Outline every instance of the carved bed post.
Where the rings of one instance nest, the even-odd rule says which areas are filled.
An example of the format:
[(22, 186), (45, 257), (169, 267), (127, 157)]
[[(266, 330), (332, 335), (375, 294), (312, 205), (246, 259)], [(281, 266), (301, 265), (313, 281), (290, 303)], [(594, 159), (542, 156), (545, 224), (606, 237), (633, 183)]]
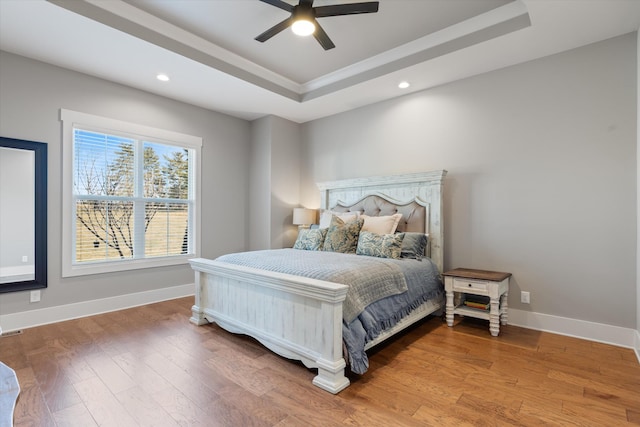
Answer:
[(342, 355), (342, 300), (329, 302), (324, 300), (321, 304), (322, 318), (322, 331), (331, 331), (330, 334), (322, 334), (322, 353), (321, 358), (316, 361), (318, 368), (318, 374), (313, 380), (313, 384), (323, 389), (335, 394), (347, 387), (350, 383), (344, 374), (346, 364)]
[(208, 322), (204, 316), (203, 305), (202, 306), (203, 301), (207, 301), (206, 297), (206, 287), (207, 277), (206, 273), (199, 271), (195, 271), (195, 302), (192, 308), (192, 316), (189, 321), (199, 326), (208, 323)]

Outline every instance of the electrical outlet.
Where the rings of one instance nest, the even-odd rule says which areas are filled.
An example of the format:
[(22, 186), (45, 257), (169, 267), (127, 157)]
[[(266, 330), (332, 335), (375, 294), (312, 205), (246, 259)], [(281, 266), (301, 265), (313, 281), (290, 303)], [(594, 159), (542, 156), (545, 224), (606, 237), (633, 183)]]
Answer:
[(28, 262), (28, 257), (29, 256), (25, 255), (23, 256), (22, 257), (22, 262), (24, 263)]
[(41, 291), (39, 290), (35, 290), (30, 292), (30, 303), (39, 302), (41, 298)]
[(521, 303), (528, 304), (530, 303), (530, 292), (522, 291), (521, 294)]

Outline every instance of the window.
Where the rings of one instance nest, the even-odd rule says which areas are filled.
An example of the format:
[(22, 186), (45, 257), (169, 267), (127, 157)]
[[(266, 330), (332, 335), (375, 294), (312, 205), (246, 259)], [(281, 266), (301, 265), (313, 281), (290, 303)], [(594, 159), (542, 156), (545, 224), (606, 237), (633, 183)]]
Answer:
[(64, 142), (63, 253), (63, 276), (71, 276), (185, 263), (199, 252), (196, 239), (199, 219), (198, 176), (201, 138), (66, 110), (62, 110)]

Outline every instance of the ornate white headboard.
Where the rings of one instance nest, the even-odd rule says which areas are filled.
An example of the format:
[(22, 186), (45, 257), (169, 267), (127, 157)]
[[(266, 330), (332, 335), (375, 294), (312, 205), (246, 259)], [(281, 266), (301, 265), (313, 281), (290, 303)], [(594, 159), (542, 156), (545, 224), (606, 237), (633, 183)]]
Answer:
[(428, 172), (388, 176), (381, 176), (325, 182), (317, 184), (321, 194), (321, 209), (331, 209), (337, 206), (352, 206), (371, 195), (379, 196), (398, 206), (398, 210), (414, 202), (425, 207), (425, 216), (424, 232), (429, 234), (429, 254), (440, 270), (443, 271), (443, 253), (444, 229), (442, 221), (443, 215), (443, 186), (447, 170), (438, 170)]

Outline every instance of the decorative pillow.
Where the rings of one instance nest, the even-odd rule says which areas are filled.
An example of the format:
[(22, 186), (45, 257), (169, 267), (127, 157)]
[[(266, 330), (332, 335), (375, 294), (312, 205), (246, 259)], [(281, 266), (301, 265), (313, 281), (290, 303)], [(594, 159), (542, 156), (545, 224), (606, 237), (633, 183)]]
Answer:
[(364, 218), (364, 224), (361, 231), (367, 231), (378, 234), (391, 234), (395, 233), (397, 227), (399, 222), (402, 217), (402, 213), (398, 213), (393, 215), (387, 216), (375, 216), (361, 215), (361, 218)]
[(358, 255), (364, 255), (383, 258), (392, 258), (397, 259), (401, 257), (401, 248), (404, 235), (403, 233), (393, 234), (386, 234), (382, 235), (365, 231), (361, 231), (359, 236), (356, 253)]
[(301, 229), (298, 234), (298, 236), (293, 248), (296, 249), (307, 250), (311, 250), (316, 251), (321, 249), (327, 233), (327, 229)]
[(428, 241), (428, 235), (423, 233), (407, 232), (404, 233), (397, 233), (400, 234), (404, 234), (404, 237), (402, 241), (401, 254), (401, 258), (411, 258), (416, 259), (425, 257), (425, 251)]
[(345, 222), (348, 222), (355, 219), (359, 219), (359, 212), (335, 212), (330, 210), (326, 210), (322, 212), (320, 217), (319, 226), (321, 229), (329, 227), (333, 216), (337, 216)]
[(352, 221), (346, 222), (336, 216), (333, 216), (324, 241), (322, 248), (323, 251), (328, 251), (344, 253), (355, 253), (357, 246), (359, 233), (364, 221), (363, 219), (356, 219)]

